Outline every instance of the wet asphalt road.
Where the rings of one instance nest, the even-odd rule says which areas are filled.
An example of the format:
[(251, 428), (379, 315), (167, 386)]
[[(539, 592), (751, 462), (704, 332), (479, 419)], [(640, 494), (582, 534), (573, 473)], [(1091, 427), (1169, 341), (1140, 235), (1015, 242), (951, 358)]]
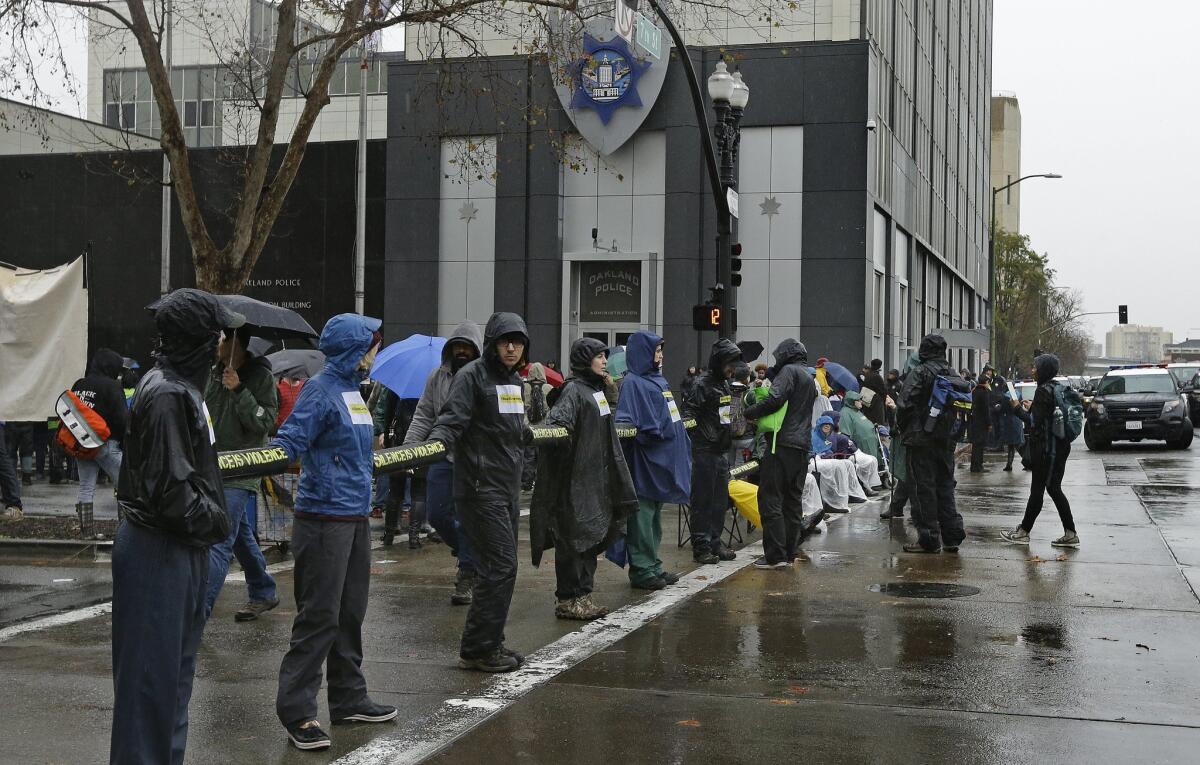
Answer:
[[(1200, 536), (1200, 448), (1185, 453), (1138, 445), (1096, 455), (1081, 446), (1072, 454), (1066, 481), (1083, 547), (1063, 552), (1048, 545), (1062, 530), (1052, 506), (1043, 511), (1028, 548), (1003, 545), (998, 532), (1018, 523), (1028, 488), (1028, 473), (1002, 473), (994, 460), (983, 477), (959, 471), (959, 503), (969, 536), (959, 555), (919, 556), (900, 553), (906, 524), (879, 521), (877, 503), (860, 506), (805, 543), (811, 561), (783, 571), (742, 570), (684, 600), (657, 618), (529, 692), (433, 756), (435, 762), (774, 762), (801, 759), (835, 763), (1196, 762), (1200, 738)], [(453, 668), (463, 611), (445, 605), (454, 575), (444, 547), (377, 549), (366, 633), (366, 672), (376, 700), (401, 707), (396, 725), (336, 728), (331, 753), (289, 752), (273, 714), (274, 683), (294, 609), (289, 599), (258, 623), (237, 626), (231, 619), (244, 585), (228, 582), (200, 652), (188, 761), (198, 763), (328, 763), (381, 735), (417, 730), (448, 697), (476, 697), (489, 680)], [(19, 701), (0, 716), (0, 763), (104, 762), (111, 700), (106, 616), (0, 641), (0, 688)], [(531, 569), (525, 546), (508, 642), (524, 651), (547, 645), (578, 626), (553, 619), (553, 568)], [(597, 586), (598, 599), (613, 607), (645, 600), (626, 586), (621, 571), (602, 561)], [(878, 590), (893, 584), (948, 584), (979, 590), (959, 598), (909, 598)], [(674, 511), (666, 514), (664, 559), (678, 569), (691, 568), (687, 552), (674, 548)], [(4, 576), (38, 567), (17, 563), (0, 568)], [(290, 572), (279, 573), (281, 588), (290, 591)]]

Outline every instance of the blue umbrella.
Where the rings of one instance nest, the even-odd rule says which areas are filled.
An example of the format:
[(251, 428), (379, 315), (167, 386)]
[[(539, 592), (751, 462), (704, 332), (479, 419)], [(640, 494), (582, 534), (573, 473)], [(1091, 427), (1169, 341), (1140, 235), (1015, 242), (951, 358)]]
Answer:
[(856, 392), (860, 391), (860, 384), (855, 375), (842, 365), (835, 362), (827, 362), (823, 365), (826, 371), (826, 375), (831, 387), (847, 391), (851, 390)]
[(387, 346), (379, 352), (369, 374), (370, 378), (380, 382), (402, 399), (418, 398), (422, 395), (427, 377), (433, 369), (442, 363), (442, 350), (448, 340), (444, 338), (415, 334), (405, 339)]

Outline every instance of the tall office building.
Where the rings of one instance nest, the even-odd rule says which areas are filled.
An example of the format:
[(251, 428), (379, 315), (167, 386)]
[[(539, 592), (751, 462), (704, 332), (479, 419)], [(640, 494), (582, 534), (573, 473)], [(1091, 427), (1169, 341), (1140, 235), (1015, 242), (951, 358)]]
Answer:
[(1160, 327), (1137, 325), (1115, 325), (1106, 335), (1106, 348), (1108, 357), (1134, 360), (1144, 362), (1158, 362), (1163, 359), (1164, 347), (1173, 342), (1173, 334)]
[[(1012, 93), (999, 93), (991, 97), (991, 188), (997, 189), (1021, 178), (1021, 114), (1017, 96)], [(1020, 184), (1004, 190), (996, 198), (996, 224), (998, 229), (1013, 233), (1020, 233)]]

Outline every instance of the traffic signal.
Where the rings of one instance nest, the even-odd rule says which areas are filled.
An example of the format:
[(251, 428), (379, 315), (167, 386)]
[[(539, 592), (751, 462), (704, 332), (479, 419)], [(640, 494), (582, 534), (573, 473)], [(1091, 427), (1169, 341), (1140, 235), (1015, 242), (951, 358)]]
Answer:
[(1128, 309), (1127, 305), (1118, 305), (1118, 314), (1119, 318), (1118, 323), (1122, 325), (1128, 324)]
[(730, 273), (730, 282), (733, 287), (739, 287), (742, 283), (742, 277), (740, 273), (743, 263), (741, 258), (742, 250), (742, 245), (734, 242), (731, 246)]
[[(693, 306), (693, 329), (697, 331), (719, 331), (721, 322), (722, 311), (726, 310), (718, 303), (709, 302)], [(730, 313), (731, 323), (731, 329), (736, 331), (737, 323), (737, 310), (732, 308)]]

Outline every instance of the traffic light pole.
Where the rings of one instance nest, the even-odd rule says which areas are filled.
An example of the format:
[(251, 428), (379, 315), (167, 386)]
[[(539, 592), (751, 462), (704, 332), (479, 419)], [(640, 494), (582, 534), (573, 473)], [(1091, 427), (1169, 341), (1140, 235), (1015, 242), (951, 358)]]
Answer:
[[(734, 339), (731, 308), (734, 301), (730, 265), (732, 237), (732, 218), (718, 166), (703, 96), (696, 73), (686, 47), (675, 25), (656, 0), (647, 0), (666, 28), (680, 57), (688, 83), (701, 133), (706, 168), (717, 213), (717, 280), (722, 293), (719, 337)], [(636, 9), (636, 2), (627, 3)]]

